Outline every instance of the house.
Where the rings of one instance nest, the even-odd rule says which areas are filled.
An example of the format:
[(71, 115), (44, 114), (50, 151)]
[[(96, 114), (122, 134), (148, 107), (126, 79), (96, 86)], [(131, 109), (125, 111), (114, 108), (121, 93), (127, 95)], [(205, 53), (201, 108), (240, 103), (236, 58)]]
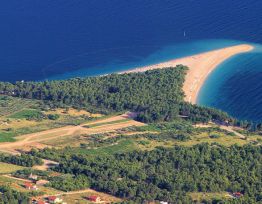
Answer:
[(168, 204), (168, 202), (162, 201), (160, 201), (160, 204)]
[(87, 198), (87, 199), (93, 202), (101, 202), (101, 198), (98, 196), (93, 195), (88, 197)]
[(24, 182), (24, 187), (29, 190), (38, 190), (38, 189), (36, 185), (32, 183), (26, 182), (25, 184)]
[(36, 175), (34, 175), (31, 173), (28, 178), (33, 180), (37, 180), (38, 176)]
[(49, 181), (45, 180), (38, 180), (37, 182), (36, 180), (36, 185), (40, 186), (44, 186), (44, 185), (49, 183)]
[(38, 203), (36, 204), (48, 204), (44, 201), (42, 200), (40, 200), (36, 202)]
[(55, 196), (49, 196), (48, 199), (49, 203), (55, 204), (56, 203), (60, 203), (64, 201), (60, 198)]
[(243, 196), (243, 194), (239, 192), (234, 192), (233, 195), (235, 198), (241, 198), (239, 197)]

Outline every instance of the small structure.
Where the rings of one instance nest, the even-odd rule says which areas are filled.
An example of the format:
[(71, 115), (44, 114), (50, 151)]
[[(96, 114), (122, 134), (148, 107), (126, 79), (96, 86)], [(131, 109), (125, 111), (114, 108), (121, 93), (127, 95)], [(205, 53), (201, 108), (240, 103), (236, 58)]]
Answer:
[(98, 196), (93, 195), (88, 197), (87, 198), (87, 199), (93, 202), (101, 202), (101, 198)]
[(49, 203), (53, 204), (58, 203), (60, 203), (64, 201), (60, 198), (55, 196), (49, 196), (48, 199)]
[(33, 180), (37, 180), (38, 176), (36, 175), (34, 175), (31, 173), (28, 178)]
[(239, 197), (243, 196), (243, 194), (239, 192), (234, 192), (233, 195), (235, 198), (241, 198)]
[(38, 203), (36, 204), (48, 204), (44, 201), (42, 200), (40, 200), (36, 202)]
[(160, 204), (168, 204), (168, 202), (162, 201), (160, 201)]
[(45, 180), (38, 180), (37, 182), (36, 180), (36, 185), (40, 186), (44, 186), (44, 185), (49, 183), (49, 181)]
[(24, 182), (24, 187), (29, 190), (38, 190), (38, 189), (36, 185), (32, 183), (26, 182), (25, 184)]

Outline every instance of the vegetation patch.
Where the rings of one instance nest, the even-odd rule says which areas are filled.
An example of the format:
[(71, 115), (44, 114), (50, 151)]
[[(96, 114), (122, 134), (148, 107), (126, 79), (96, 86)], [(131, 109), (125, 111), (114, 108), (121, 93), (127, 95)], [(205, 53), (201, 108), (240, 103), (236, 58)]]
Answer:
[(211, 139), (215, 139), (220, 138), (220, 135), (218, 134), (212, 134), (209, 136)]
[(38, 110), (32, 109), (24, 109), (26, 110), (22, 110), (13, 114), (9, 116), (9, 118), (18, 119), (37, 120), (40, 120), (44, 118), (44, 116), (42, 112)]
[(190, 196), (194, 202), (207, 203), (214, 201), (212, 202), (214, 203), (224, 203), (222, 202), (231, 198), (231, 197), (228, 192), (193, 192), (188, 194), (190, 195)]
[(98, 123), (82, 126), (88, 128), (92, 128), (105, 125), (115, 124), (127, 122), (131, 120), (132, 119), (121, 119), (123, 120), (119, 120), (107, 122), (105, 122)]
[(101, 147), (89, 149), (83, 148), (78, 148), (78, 150), (77, 152), (86, 154), (97, 155), (111, 155), (115, 153), (123, 152), (127, 152), (136, 150), (137, 148), (132, 140), (128, 140), (126, 139), (112, 144), (105, 147)]
[(18, 170), (24, 169), (24, 167), (16, 165), (6, 163), (0, 162), (0, 174), (7, 174), (12, 173)]
[(84, 176), (80, 175), (78, 176), (66, 175), (62, 175), (58, 177), (53, 177), (50, 179), (50, 183), (47, 185), (50, 187), (60, 190), (68, 192), (69, 191), (74, 191), (84, 189), (86, 189), (90, 187), (90, 182), (88, 178)]
[(0, 131), (0, 142), (14, 142), (15, 141), (14, 136), (15, 136), (14, 132), (10, 132)]
[(236, 145), (229, 147), (218, 145), (201, 144), (189, 147), (176, 146), (172, 148), (166, 148), (160, 147), (152, 151), (139, 151), (125, 152), (108, 155), (98, 154), (92, 158), (90, 155), (80, 155), (66, 149), (61, 150), (49, 149), (42, 150), (39, 152), (32, 152), (33, 155), (57, 160), (60, 164), (52, 169), (64, 173), (72, 174), (76, 176), (80, 175), (85, 176), (90, 180), (91, 188), (108, 193), (122, 198), (140, 203), (151, 201), (164, 201), (174, 203), (194, 203), (189, 193), (207, 193), (240, 192), (243, 196), (239, 201), (242, 203), (255, 203), (261, 201), (261, 159), (261, 146), (246, 145), (242, 147)]
[(18, 82), (14, 84), (2, 82), (0, 84), (0, 90), (7, 95), (12, 95), (25, 98), (36, 99), (44, 101), (49, 105), (58, 107), (69, 106), (86, 109), (108, 114), (114, 112), (129, 111), (138, 112), (137, 120), (144, 122), (150, 122), (171, 121), (177, 118), (181, 115), (191, 121), (196, 122), (207, 122), (211, 120), (234, 122), (234, 120), (225, 113), (214, 109), (193, 105), (184, 101), (184, 93), (182, 89), (186, 73), (188, 68), (179, 64), (178, 66), (152, 70), (141, 73), (115, 74), (99, 77), (90, 77), (65, 80), (38, 82)]

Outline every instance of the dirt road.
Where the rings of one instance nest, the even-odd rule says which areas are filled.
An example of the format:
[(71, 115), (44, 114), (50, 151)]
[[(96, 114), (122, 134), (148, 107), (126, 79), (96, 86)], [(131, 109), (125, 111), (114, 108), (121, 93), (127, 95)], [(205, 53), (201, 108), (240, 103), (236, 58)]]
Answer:
[[(234, 127), (232, 126), (219, 125), (219, 129), (220, 128), (229, 132), (235, 133), (234, 134), (242, 139), (244, 139), (247, 137), (242, 134), (234, 130)], [(199, 128), (203, 127), (202, 128), (214, 127), (214, 124), (198, 124), (196, 125), (194, 126), (196, 127), (201, 127)]]
[[(144, 126), (145, 124), (136, 121), (129, 117), (133, 116), (130, 112), (122, 115), (116, 116), (87, 123), (76, 126), (67, 126), (59, 128), (52, 129), (40, 132), (29, 134), (24, 135), (16, 137), (17, 141), (15, 142), (10, 142), (0, 143), (0, 151), (7, 153), (16, 154), (20, 154), (15, 150), (18, 149), (25, 148), (26, 146), (35, 147), (41, 147), (41, 142), (50, 140), (61, 137), (78, 135), (85, 134), (96, 134), (109, 132), (120, 129), (132, 126)], [(97, 126), (88, 128), (86, 126), (95, 124), (99, 124)], [(131, 120), (124, 120), (129, 118)], [(42, 146), (45, 147), (45, 145)]]

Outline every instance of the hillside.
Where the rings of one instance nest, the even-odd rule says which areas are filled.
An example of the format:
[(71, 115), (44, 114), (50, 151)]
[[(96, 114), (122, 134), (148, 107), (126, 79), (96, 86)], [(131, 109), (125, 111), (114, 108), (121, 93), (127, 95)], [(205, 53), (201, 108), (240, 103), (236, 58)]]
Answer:
[[(262, 159), (260, 125), (251, 132), (250, 123), (237, 120), (218, 110), (190, 104), (184, 101), (184, 94), (182, 88), (187, 68), (182, 65), (175, 68), (170, 68), (153, 70), (142, 73), (115, 74), (99, 77), (90, 77), (56, 81), (34, 82), (0, 83), (1, 96), (0, 101), (0, 163), (4, 167), (0, 169), (0, 191), (4, 194), (0, 200), (7, 204), (16, 200), (27, 203), (28, 198), (39, 200), (47, 199), (49, 195), (56, 196), (68, 202), (86, 203), (86, 195), (90, 196), (95, 195), (100, 196), (105, 202), (132, 203), (158, 203), (162, 201), (173, 203), (254, 203), (262, 201), (261, 165)], [(47, 183), (36, 191), (25, 189), (23, 182), (35, 183), (39, 180), (47, 180)], [(32, 174), (36, 174), (39, 179), (33, 180), (28, 177)], [(241, 193), (239, 197), (234, 196), (236, 192)]]

